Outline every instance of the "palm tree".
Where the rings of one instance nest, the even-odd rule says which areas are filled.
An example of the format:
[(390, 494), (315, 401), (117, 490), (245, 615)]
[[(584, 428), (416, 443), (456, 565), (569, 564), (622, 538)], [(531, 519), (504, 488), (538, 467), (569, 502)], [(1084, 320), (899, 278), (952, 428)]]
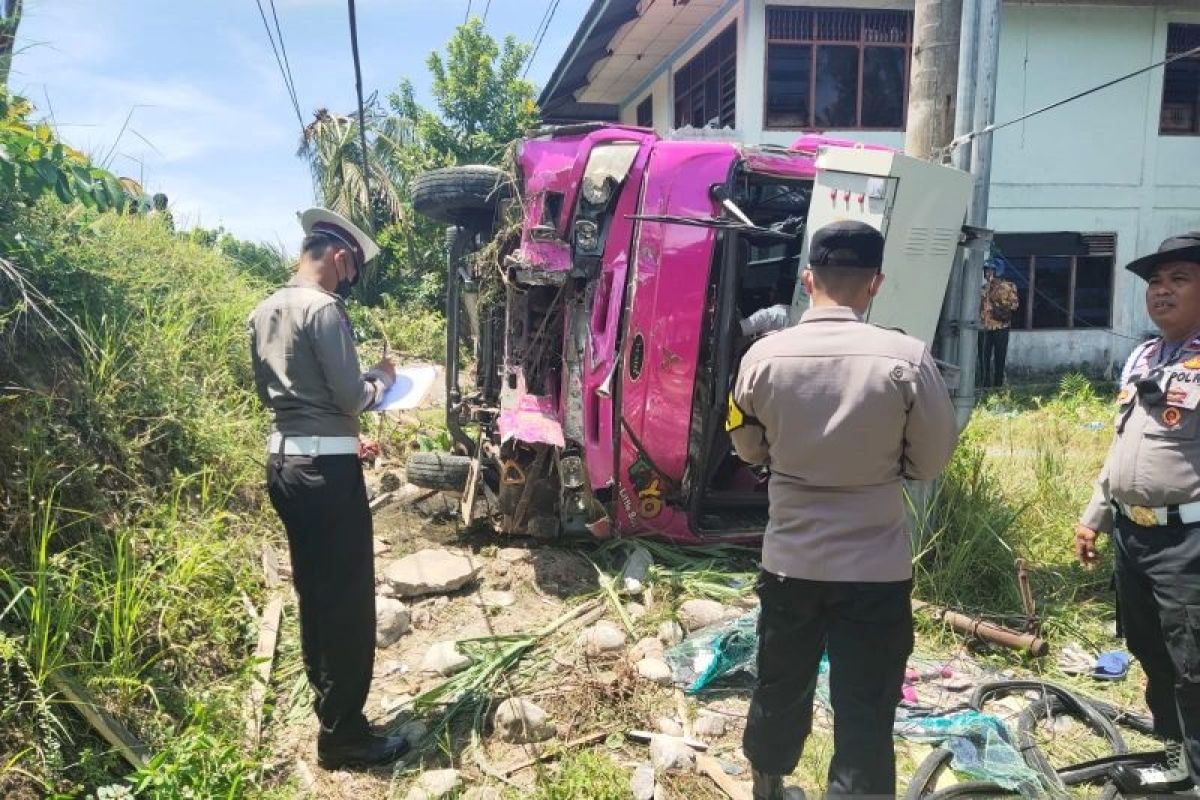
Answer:
[[(334, 114), (322, 107), (316, 111), (312, 122), (305, 127), (298, 155), (308, 161), (312, 172), (315, 194), (323, 206), (344, 216), (369, 233), (373, 233), (399, 220), (405, 212), (404, 183), (397, 171), (395, 154), (405, 142), (406, 129), (394, 120), (381, 119), (379, 115), (367, 114), (368, 155), (364, 160), (360, 143), (357, 117)], [(360, 301), (373, 302), (378, 301), (380, 272), (384, 265), (381, 256), (364, 271), (358, 292)]]

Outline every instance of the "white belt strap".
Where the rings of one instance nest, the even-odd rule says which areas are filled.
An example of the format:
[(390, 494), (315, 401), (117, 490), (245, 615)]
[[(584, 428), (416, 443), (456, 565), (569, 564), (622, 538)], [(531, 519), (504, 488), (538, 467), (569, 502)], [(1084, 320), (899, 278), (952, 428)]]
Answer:
[(285, 455), (316, 456), (358, 454), (358, 438), (353, 436), (284, 436), (277, 432), (268, 437), (267, 451), (270, 456), (281, 452)]
[(1177, 508), (1180, 522), (1186, 525), (1200, 522), (1200, 500), (1176, 506), (1153, 507), (1133, 505), (1119, 502), (1116, 504), (1123, 515), (1137, 524), (1146, 527), (1169, 525), (1171, 508)]

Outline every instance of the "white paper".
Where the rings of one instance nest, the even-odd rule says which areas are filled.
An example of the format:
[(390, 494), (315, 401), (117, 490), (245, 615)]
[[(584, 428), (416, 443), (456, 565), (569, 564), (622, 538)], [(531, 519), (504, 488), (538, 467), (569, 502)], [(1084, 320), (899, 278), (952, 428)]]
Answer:
[(437, 375), (436, 367), (430, 365), (400, 366), (396, 371), (396, 380), (384, 395), (381, 401), (373, 410), (381, 412), (399, 410), (408, 410), (416, 408), (426, 401)]

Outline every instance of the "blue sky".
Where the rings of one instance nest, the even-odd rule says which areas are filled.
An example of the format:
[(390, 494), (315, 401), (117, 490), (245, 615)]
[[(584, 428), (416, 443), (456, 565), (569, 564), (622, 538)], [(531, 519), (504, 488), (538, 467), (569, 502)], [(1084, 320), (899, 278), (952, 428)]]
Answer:
[[(306, 164), (295, 156), (301, 131), (264, 31), (255, 0), (27, 0), (9, 87), (36, 103), (40, 115), (53, 120), (64, 140), (106, 163), (113, 172), (140, 180), (149, 192), (167, 192), (178, 225), (222, 226), (243, 238), (267, 241), (294, 251), (300, 235), (294, 213), (312, 204), (312, 188)], [(443, 47), (467, 13), (468, 0), (356, 0), (365, 95), (377, 90), (383, 98), (406, 76), (428, 103), (427, 53)], [(348, 113), (356, 106), (345, 0), (275, 0), (302, 111), (307, 121), (318, 106)], [(562, 0), (528, 75), (539, 88), (549, 76), (589, 5), (589, 0)], [(547, 7), (545, 0), (491, 0), (485, 26), (497, 40), (508, 34), (529, 42)], [(481, 15), (489, 0), (473, 0), (472, 14)], [(127, 131), (120, 131), (132, 111)]]

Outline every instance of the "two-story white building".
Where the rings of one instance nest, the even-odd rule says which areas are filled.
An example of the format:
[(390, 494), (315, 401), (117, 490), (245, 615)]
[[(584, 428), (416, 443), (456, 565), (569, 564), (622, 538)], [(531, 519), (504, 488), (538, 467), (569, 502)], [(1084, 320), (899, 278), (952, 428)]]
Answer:
[[(1188, 57), (996, 133), (989, 224), (1022, 296), (1008, 353), (1011, 368), (1041, 371), (1078, 367), (1110, 371), (1153, 329), (1144, 310), (1143, 283), (1122, 266), (1173, 233), (1200, 229), (1200, 59)], [(912, 45), (912, 0), (595, 0), (539, 98), (547, 121), (601, 119), (651, 126), (663, 133), (684, 126), (732, 128), (743, 141), (788, 145), (810, 131), (899, 147), (903, 145)], [(1200, 45), (1200, 0), (1016, 0), (1004, 3), (996, 120), (1001, 122)]]

